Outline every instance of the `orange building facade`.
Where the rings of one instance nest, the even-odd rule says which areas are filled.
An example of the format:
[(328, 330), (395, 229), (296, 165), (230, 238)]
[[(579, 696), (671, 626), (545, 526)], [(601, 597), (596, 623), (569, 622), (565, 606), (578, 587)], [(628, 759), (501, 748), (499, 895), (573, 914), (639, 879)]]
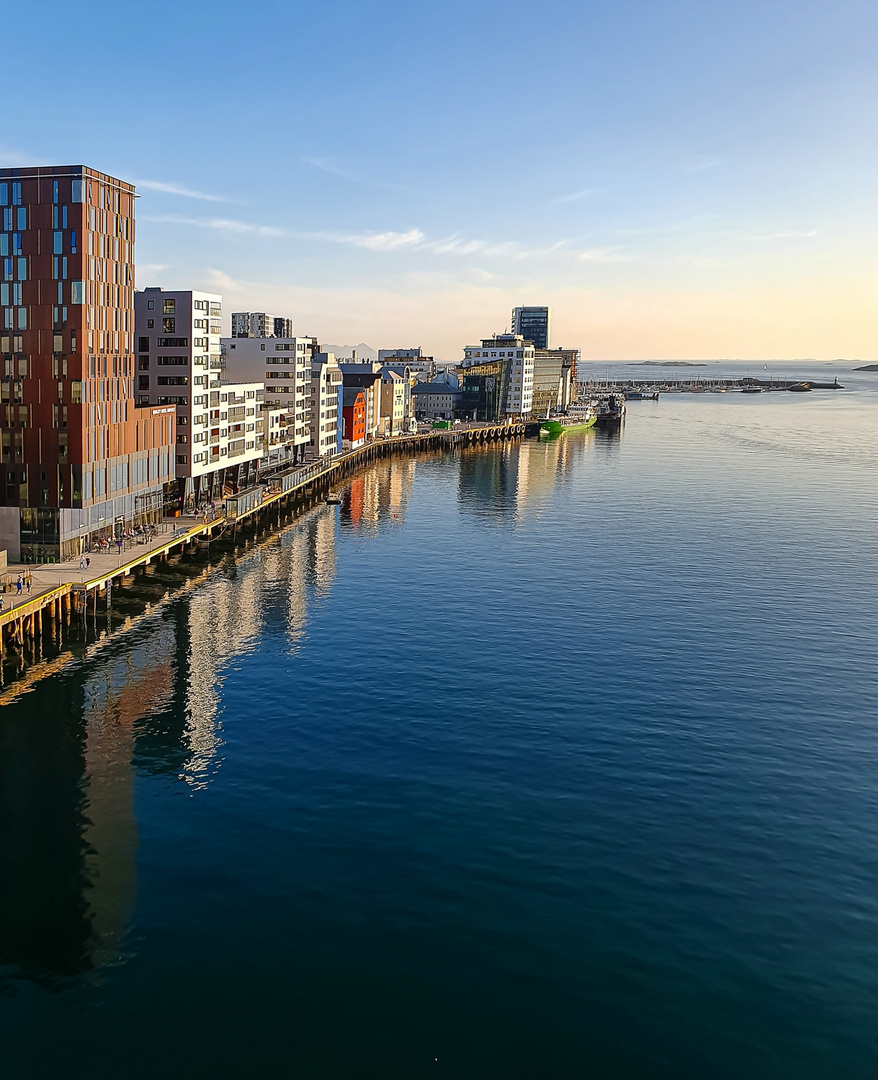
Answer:
[(134, 187), (85, 166), (54, 166), (0, 170), (0, 352), (3, 364), (0, 391), (0, 546), (30, 562), (74, 558), (91, 540), (118, 534), (125, 526), (161, 517), (164, 487), (174, 479), (175, 409), (134, 406)]
[(365, 443), (366, 429), (366, 400), (364, 391), (355, 387), (344, 387), (342, 392), (343, 442), (348, 444), (348, 448), (355, 448)]

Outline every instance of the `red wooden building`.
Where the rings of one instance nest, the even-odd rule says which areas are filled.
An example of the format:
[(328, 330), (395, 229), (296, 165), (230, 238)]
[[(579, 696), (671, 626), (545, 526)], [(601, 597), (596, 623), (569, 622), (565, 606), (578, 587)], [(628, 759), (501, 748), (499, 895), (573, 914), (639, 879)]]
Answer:
[(348, 448), (356, 448), (364, 443), (366, 434), (366, 400), (364, 391), (356, 387), (343, 387), (343, 445), (347, 444)]

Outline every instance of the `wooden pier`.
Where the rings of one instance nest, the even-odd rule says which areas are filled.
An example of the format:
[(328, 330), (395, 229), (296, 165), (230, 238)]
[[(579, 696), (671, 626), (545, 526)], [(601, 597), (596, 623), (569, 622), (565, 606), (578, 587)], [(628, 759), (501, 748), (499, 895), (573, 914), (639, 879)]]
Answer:
[(23, 667), (40, 661), (46, 636), (57, 641), (61, 626), (76, 614), (97, 613), (99, 601), (115, 588), (124, 588), (138, 569), (147, 570), (153, 564), (175, 560), (182, 554), (227, 537), (235, 538), (239, 530), (274, 509), (305, 499), (314, 500), (353, 472), (373, 462), (392, 455), (452, 449), (522, 438), (533, 425), (518, 423), (469, 423), (413, 435), (378, 438), (326, 461), (318, 461), (264, 475), (256, 486), (228, 497), (223, 511), (210, 518), (168, 519), (164, 526), (171, 529), (147, 544), (137, 545), (122, 553), (100, 553), (90, 556), (93, 564), (86, 570), (71, 564), (9, 567), (11, 572), (57, 577), (59, 582), (23, 599), (12, 593), (3, 594), (4, 607), (0, 615), (0, 662), (9, 648), (14, 648)]

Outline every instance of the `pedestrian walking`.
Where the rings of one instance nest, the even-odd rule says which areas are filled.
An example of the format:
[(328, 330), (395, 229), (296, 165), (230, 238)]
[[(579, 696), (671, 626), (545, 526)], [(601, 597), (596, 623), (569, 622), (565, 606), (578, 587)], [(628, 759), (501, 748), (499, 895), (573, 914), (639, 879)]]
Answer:
[(19, 575), (16, 585), (18, 594), (22, 595), (23, 583), (21, 576)]
[(87, 570), (90, 566), (90, 556), (86, 555), (85, 560), (85, 564)]
[(28, 595), (32, 594), (31, 593), (32, 585), (32, 579), (29, 574), (26, 579), (26, 590)]

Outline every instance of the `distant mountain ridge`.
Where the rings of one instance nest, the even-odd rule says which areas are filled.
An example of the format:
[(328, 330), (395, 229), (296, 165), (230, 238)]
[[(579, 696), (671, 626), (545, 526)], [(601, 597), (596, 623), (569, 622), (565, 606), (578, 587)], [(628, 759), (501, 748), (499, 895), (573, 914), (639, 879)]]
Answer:
[(333, 353), (337, 359), (350, 359), (355, 351), (358, 360), (378, 360), (378, 351), (365, 343), (362, 342), (354, 346), (347, 345), (321, 344), (322, 351)]

